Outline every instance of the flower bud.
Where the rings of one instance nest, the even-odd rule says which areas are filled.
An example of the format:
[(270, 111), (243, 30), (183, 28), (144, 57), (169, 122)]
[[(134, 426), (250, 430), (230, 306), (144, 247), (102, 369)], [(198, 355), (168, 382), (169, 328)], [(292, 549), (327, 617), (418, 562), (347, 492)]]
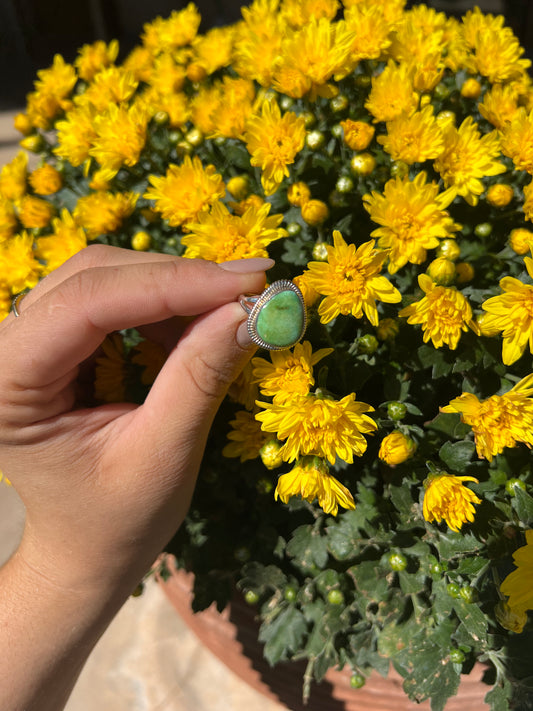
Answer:
[(454, 282), (456, 269), (454, 263), (450, 260), (443, 257), (438, 257), (429, 264), (427, 271), (428, 274), (435, 283), (446, 287)]
[(241, 200), (245, 199), (248, 193), (249, 187), (249, 182), (247, 176), (234, 176), (227, 182), (226, 187), (228, 191), (233, 198), (237, 200)]
[(283, 459), (280, 453), (281, 449), (280, 443), (277, 440), (273, 439), (264, 443), (259, 452), (263, 465), (270, 470), (279, 467), (283, 463)]
[(511, 201), (514, 195), (512, 187), (506, 184), (498, 183), (489, 187), (487, 191), (487, 200), (492, 206), (500, 208), (506, 207)]
[(437, 257), (442, 257), (452, 261), (456, 261), (460, 255), (460, 248), (455, 239), (446, 239), (441, 241), (436, 251)]
[(312, 226), (317, 226), (323, 223), (329, 217), (329, 210), (327, 205), (321, 200), (312, 199), (303, 204), (301, 209), (302, 217), (306, 223)]
[(399, 324), (397, 320), (390, 318), (386, 318), (381, 320), (376, 328), (376, 335), (379, 340), (384, 341), (391, 341), (398, 335), (399, 331)]
[(474, 278), (475, 274), (474, 267), (470, 263), (466, 262), (460, 262), (455, 265), (456, 269), (456, 282), (460, 284), (469, 282)]
[(305, 182), (299, 181), (289, 186), (287, 193), (287, 198), (290, 204), (294, 206), (300, 207), (310, 199), (311, 193), (309, 186)]
[(530, 251), (533, 244), (533, 232), (524, 228), (517, 228), (512, 230), (509, 236), (509, 243), (514, 252), (520, 255), (525, 255)]
[(137, 251), (146, 251), (150, 248), (151, 242), (151, 236), (147, 232), (143, 231), (139, 231), (132, 237), (131, 244), (133, 249)]
[(318, 150), (323, 145), (325, 141), (324, 135), (321, 131), (315, 130), (308, 133), (306, 137), (306, 145), (312, 150)]
[(42, 137), (38, 134), (33, 134), (27, 136), (20, 141), (20, 146), (25, 149), (31, 152), (38, 153), (43, 147), (43, 141)]
[(374, 170), (376, 166), (376, 159), (369, 153), (365, 152), (357, 155), (352, 158), (350, 162), (350, 167), (353, 173), (357, 175), (366, 176), (370, 175)]
[(188, 141), (193, 147), (197, 147), (202, 144), (204, 138), (202, 132), (198, 128), (194, 128), (187, 132), (185, 137), (186, 141)]
[(366, 149), (372, 140), (376, 129), (370, 124), (366, 122), (347, 119), (339, 124), (343, 128), (344, 141), (351, 150), (362, 151)]
[(377, 338), (372, 334), (366, 334), (357, 339), (357, 352), (368, 355), (372, 355), (378, 349), (379, 345)]
[(338, 192), (342, 194), (347, 193), (352, 191), (354, 187), (354, 184), (352, 180), (349, 176), (341, 176), (337, 181), (335, 188)]
[(455, 124), (456, 119), (456, 115), (453, 111), (447, 110), (443, 110), (437, 114), (436, 119), (438, 126), (443, 129), (447, 126), (451, 124)]
[(328, 255), (327, 244), (321, 241), (320, 242), (316, 242), (313, 248), (312, 253), (313, 259), (317, 261), (327, 261)]
[(287, 225), (287, 231), (289, 236), (295, 236), (301, 233), (302, 228), (300, 224), (296, 222), (292, 222)]
[(502, 600), (495, 606), (495, 617), (499, 624), (505, 629), (517, 633), (521, 633), (528, 619), (527, 612), (510, 607), (508, 603)]
[(492, 224), (488, 222), (483, 222), (485, 223), (480, 223), (475, 226), (474, 231), (475, 235), (479, 237), (489, 237), (492, 232), (493, 228)]
[(471, 77), (466, 79), (462, 86), (460, 91), (461, 95), (465, 98), (472, 99), (476, 99), (480, 96), (482, 89), (480, 82), (476, 78)]
[(24, 113), (20, 112), (15, 115), (13, 124), (16, 130), (26, 136), (32, 133), (34, 129), (28, 116)]
[(330, 106), (333, 112), (340, 112), (346, 109), (348, 105), (348, 99), (344, 94), (339, 94), (330, 100)]
[(207, 72), (204, 66), (197, 62), (193, 62), (187, 67), (186, 74), (187, 72), (187, 77), (191, 82), (196, 83), (203, 81), (207, 77)]
[(414, 453), (416, 449), (416, 445), (414, 441), (399, 431), (394, 431), (383, 439), (377, 456), (388, 465), (393, 467), (409, 459)]

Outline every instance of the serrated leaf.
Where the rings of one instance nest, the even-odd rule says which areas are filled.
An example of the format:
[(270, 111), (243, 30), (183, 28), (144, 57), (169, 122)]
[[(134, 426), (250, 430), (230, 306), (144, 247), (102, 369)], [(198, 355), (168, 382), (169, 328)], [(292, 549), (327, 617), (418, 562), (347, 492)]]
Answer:
[(525, 491), (518, 487), (514, 489), (515, 494), (512, 500), (512, 506), (523, 523), (530, 525), (533, 520), (533, 498)]
[(282, 610), (272, 621), (265, 622), (261, 625), (258, 637), (260, 641), (265, 643), (263, 654), (272, 667), (280, 661), (287, 659), (302, 647), (304, 638), (307, 633), (307, 624), (301, 611), (291, 605)]
[(475, 444), (470, 441), (449, 442), (448, 440), (439, 450), (439, 457), (448, 468), (454, 471), (460, 472), (464, 472), (470, 461), (475, 450)]
[(250, 589), (258, 591), (263, 590), (268, 587), (273, 588), (281, 588), (286, 582), (286, 577), (279, 567), (273, 565), (265, 566), (258, 562), (251, 562), (246, 565), (243, 570), (243, 576), (239, 581), (238, 585), (242, 590)]
[(385, 577), (384, 572), (375, 561), (365, 561), (355, 566), (352, 566), (347, 572), (351, 575), (354, 580), (356, 588), (361, 593), (368, 599), (378, 602), (382, 602), (387, 596), (389, 584)]
[(512, 690), (511, 684), (506, 679), (503, 684), (494, 686), (485, 696), (484, 700), (490, 707), (491, 711), (510, 711), (510, 701)]
[(409, 516), (413, 513), (413, 509), (415, 505), (411, 493), (410, 488), (406, 486), (390, 486), (390, 497), (393, 504), (399, 513), (403, 516)]
[(426, 424), (426, 428), (436, 431), (441, 432), (456, 439), (462, 439), (472, 430), (469, 426), (461, 422), (459, 413), (439, 413), (433, 420)]
[(328, 557), (327, 542), (326, 537), (322, 537), (319, 531), (309, 525), (305, 525), (297, 528), (287, 545), (287, 554), (296, 560), (299, 566), (305, 568), (309, 568), (315, 565), (321, 568), (325, 567)]
[(477, 551), (483, 549), (484, 545), (472, 534), (464, 534), (453, 532), (444, 533), (439, 536), (439, 549), (440, 555), (443, 560), (449, 560), (460, 554)]
[(459, 598), (453, 600), (453, 608), (467, 631), (473, 640), (477, 643), (486, 641), (488, 628), (488, 622), (485, 615), (476, 603), (467, 603), (463, 600)]
[(425, 589), (426, 575), (418, 570), (416, 573), (409, 573), (405, 570), (398, 573), (401, 591), (406, 595), (416, 594), (421, 592)]

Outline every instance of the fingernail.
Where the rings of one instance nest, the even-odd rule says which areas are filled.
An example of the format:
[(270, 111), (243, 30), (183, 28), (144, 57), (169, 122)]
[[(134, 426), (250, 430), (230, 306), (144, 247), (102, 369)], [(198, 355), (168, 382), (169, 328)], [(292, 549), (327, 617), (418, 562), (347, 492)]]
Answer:
[(237, 330), (236, 336), (236, 340), (239, 346), (244, 349), (247, 349), (254, 345), (249, 335), (246, 321), (243, 321), (239, 326)]
[(250, 258), (248, 259), (232, 260), (230, 261), (219, 263), (218, 266), (225, 270), (236, 273), (250, 273), (261, 272), (269, 269), (275, 264), (274, 260), (267, 258)]

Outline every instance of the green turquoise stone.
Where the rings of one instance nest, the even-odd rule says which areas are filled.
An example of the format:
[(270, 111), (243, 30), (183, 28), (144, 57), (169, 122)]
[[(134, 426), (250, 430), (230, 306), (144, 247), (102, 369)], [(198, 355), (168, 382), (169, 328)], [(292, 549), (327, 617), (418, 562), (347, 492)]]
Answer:
[(278, 348), (282, 348), (292, 346), (301, 338), (304, 324), (304, 308), (298, 295), (294, 291), (285, 290), (271, 297), (267, 303), (261, 308), (256, 321), (256, 334), (267, 343)]

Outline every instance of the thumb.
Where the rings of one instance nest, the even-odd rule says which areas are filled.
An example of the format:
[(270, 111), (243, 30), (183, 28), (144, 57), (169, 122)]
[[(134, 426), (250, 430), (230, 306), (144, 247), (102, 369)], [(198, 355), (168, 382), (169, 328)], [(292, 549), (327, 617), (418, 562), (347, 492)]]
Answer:
[(246, 315), (239, 303), (232, 302), (199, 317), (189, 326), (170, 355), (152, 387), (143, 407), (143, 427), (154, 428), (153, 436), (156, 442), (161, 442), (162, 437), (175, 448), (178, 441), (200, 444), (206, 438), (213, 418), (230, 385), (251, 357), (255, 349), (244, 334), (246, 330), (243, 325)]

